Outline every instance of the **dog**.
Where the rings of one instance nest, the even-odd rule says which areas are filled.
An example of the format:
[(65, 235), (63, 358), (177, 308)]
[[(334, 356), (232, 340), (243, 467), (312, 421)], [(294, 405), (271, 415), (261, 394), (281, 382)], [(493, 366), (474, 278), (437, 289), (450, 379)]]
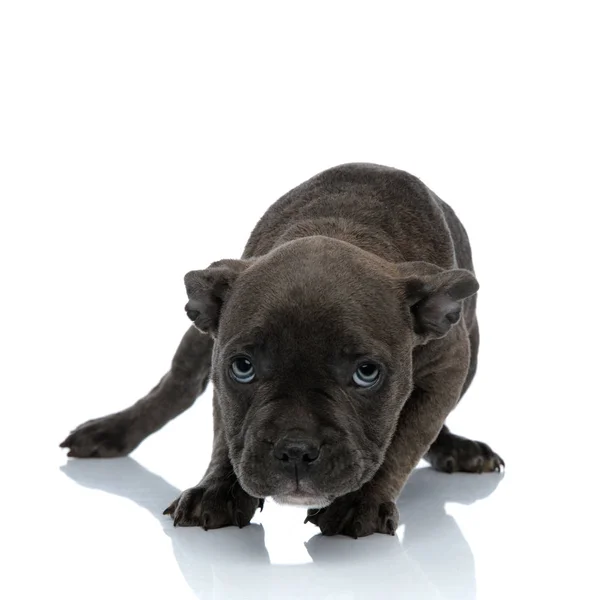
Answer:
[(193, 324), (181, 340), (169, 371), (149, 394), (126, 410), (81, 424), (61, 444), (73, 458), (126, 456), (148, 436), (191, 406), (212, 379), (214, 390), (214, 441), (210, 465), (199, 484), (183, 492), (165, 511), (176, 525), (213, 529), (231, 525), (246, 526), (267, 496), (280, 503), (308, 506), (307, 519), (327, 535), (343, 534), (356, 538), (376, 533), (395, 534), (399, 517), (395, 501), (409, 475), (422, 457), (440, 471), (493, 472), (503, 470), (505, 461), (486, 444), (452, 434), (444, 422), (469, 387), (476, 372), (479, 340), (475, 298), (478, 290), (467, 233), (453, 210), (415, 176), (387, 166), (353, 163), (330, 168), (289, 191), (269, 208), (252, 232), (241, 258), (220, 260), (203, 269), (187, 273), (184, 278), (188, 299), (185, 310)]

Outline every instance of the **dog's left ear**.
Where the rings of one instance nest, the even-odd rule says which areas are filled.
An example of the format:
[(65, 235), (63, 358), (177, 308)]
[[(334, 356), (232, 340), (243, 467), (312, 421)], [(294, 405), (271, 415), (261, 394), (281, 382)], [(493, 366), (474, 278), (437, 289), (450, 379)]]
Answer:
[(479, 285), (473, 273), (465, 269), (444, 270), (429, 263), (408, 263), (402, 267), (411, 266), (412, 273), (402, 276), (405, 300), (409, 305), (412, 317), (414, 330), (421, 342), (444, 337), (461, 318), (463, 300), (475, 294), (479, 290)]
[(219, 318), (223, 306), (237, 277), (251, 264), (249, 260), (241, 260), (225, 259), (211, 264), (207, 269), (188, 272), (184, 278), (185, 285), (189, 300), (185, 307), (186, 313), (197, 329), (203, 333), (209, 333), (215, 337), (217, 333)]

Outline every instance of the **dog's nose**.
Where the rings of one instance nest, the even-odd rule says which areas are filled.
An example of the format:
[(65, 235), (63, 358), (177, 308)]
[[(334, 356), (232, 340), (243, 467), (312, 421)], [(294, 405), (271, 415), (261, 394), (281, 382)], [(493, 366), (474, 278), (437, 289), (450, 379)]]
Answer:
[(320, 453), (319, 447), (313, 442), (308, 440), (290, 439), (284, 438), (276, 443), (274, 447), (274, 455), (279, 461), (294, 463), (310, 463), (315, 461), (318, 457)]

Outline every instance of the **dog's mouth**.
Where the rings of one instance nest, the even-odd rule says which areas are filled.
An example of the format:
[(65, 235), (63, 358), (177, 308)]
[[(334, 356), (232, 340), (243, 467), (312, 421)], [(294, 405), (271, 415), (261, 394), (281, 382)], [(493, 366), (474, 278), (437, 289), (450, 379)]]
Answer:
[(358, 488), (358, 472), (353, 477), (334, 481), (330, 480), (324, 481), (322, 474), (309, 475), (305, 474), (299, 477), (290, 476), (290, 474), (270, 471), (265, 478), (248, 477), (248, 471), (241, 470), (239, 480), (243, 488), (251, 495), (258, 497), (271, 497), (276, 503), (314, 508), (322, 508), (329, 505), (337, 497)]
[(335, 494), (328, 493), (328, 490), (324, 490), (310, 477), (303, 476), (299, 478), (290, 477), (286, 475), (278, 474), (277, 480), (265, 485), (265, 482), (250, 481), (245, 477), (239, 478), (242, 485), (250, 488), (249, 493), (252, 492), (258, 497), (271, 497), (276, 503), (281, 504), (300, 506), (319, 508), (329, 505), (335, 497)]
[(272, 494), (273, 500), (277, 503), (282, 504), (317, 508), (321, 508), (327, 506), (333, 501), (334, 497), (325, 493), (314, 486), (310, 481), (301, 480), (292, 486), (283, 486), (287, 488)]
[(332, 499), (325, 496), (320, 496), (312, 494), (308, 495), (300, 489), (299, 491), (290, 493), (271, 496), (276, 503), (281, 504), (307, 507), (310, 508), (322, 508), (329, 505), (332, 501)]

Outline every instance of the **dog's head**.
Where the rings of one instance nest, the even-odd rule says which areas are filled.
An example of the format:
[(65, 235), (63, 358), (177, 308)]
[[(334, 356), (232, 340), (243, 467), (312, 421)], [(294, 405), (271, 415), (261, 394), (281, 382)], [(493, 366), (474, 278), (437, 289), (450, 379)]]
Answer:
[(359, 488), (374, 475), (382, 462), (396, 426), (400, 411), (413, 388), (412, 357), (414, 346), (445, 335), (460, 318), (462, 300), (476, 292), (478, 285), (470, 271), (446, 270), (424, 262), (392, 264), (345, 242), (315, 235), (290, 242), (256, 259), (218, 261), (207, 269), (188, 273), (185, 278), (189, 301), (185, 309), (197, 328), (215, 339), (212, 374), (217, 397), (217, 417), (222, 419), (230, 460), (243, 489), (255, 497), (272, 496), (281, 502), (319, 506), (329, 504), (334, 498)]

